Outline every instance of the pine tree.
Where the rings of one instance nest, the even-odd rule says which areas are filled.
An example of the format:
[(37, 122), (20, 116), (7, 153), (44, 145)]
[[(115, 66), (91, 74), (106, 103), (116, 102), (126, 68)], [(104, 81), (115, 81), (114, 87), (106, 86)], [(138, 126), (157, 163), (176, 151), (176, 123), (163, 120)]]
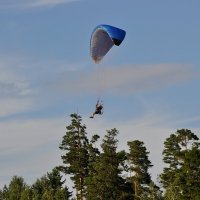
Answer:
[(176, 195), (178, 195), (180, 200), (195, 199), (200, 199), (200, 149), (199, 149), (196, 147), (191, 147), (191, 149), (189, 150), (183, 150), (183, 152), (182, 152), (184, 156), (183, 161), (180, 168), (178, 169), (174, 180), (172, 184), (175, 189), (176, 187)]
[(65, 182), (65, 180), (62, 180), (62, 177), (59, 170), (57, 168), (53, 168), (51, 172), (47, 172), (48, 185), (49, 185), (48, 187), (53, 190), (54, 194), (55, 194), (57, 190), (60, 190)]
[(3, 200), (3, 193), (1, 189), (0, 190), (0, 200)]
[(199, 189), (200, 181), (200, 168), (199, 170), (200, 162), (200, 151), (199, 147), (200, 145), (198, 137), (188, 129), (177, 130), (176, 134), (171, 134), (169, 138), (168, 137), (164, 143), (165, 147), (163, 151), (163, 160), (168, 166), (164, 168), (163, 172), (160, 176), (160, 182), (162, 183), (165, 190), (165, 198), (168, 199), (172, 198), (177, 199), (183, 200), (188, 199), (200, 199), (200, 187)]
[[(120, 163), (124, 160), (125, 154), (124, 152), (117, 152), (117, 147), (118, 141), (116, 138), (118, 132), (116, 129), (112, 129), (106, 132), (108, 133), (105, 136), (101, 145), (102, 151), (100, 155), (98, 157), (94, 166), (94, 171), (90, 184), (92, 185), (92, 189), (87, 191), (87, 200), (106, 200), (104, 199), (114, 200), (118, 199), (119, 200), (123, 200), (122, 195), (124, 195), (124, 199), (128, 200), (127, 196), (122, 192), (122, 188), (125, 189), (125, 184), (121, 176), (120, 176), (122, 171), (120, 168)], [(124, 193), (126, 192), (125, 190)]]
[(165, 140), (167, 141), (164, 142), (163, 159), (164, 163), (168, 164), (169, 166), (170, 167), (165, 167), (163, 172), (160, 176), (161, 182), (164, 188), (166, 188), (169, 186), (170, 186), (174, 179), (177, 171), (179, 167), (179, 160), (180, 150), (181, 150), (179, 145), (178, 144), (178, 140), (176, 135), (175, 134), (171, 134), (171, 136)]
[(31, 187), (27, 185), (23, 191), (22, 191), (20, 200), (32, 200), (32, 191)]
[(54, 199), (57, 200), (69, 200), (72, 195), (72, 192), (69, 192), (68, 187), (63, 187), (65, 188), (61, 188), (61, 189), (56, 191)]
[(46, 191), (48, 191), (49, 186), (49, 182), (46, 175), (45, 175), (40, 178), (38, 178), (32, 186), (32, 196), (33, 200), (37, 200), (42, 199), (42, 197)]
[(149, 185), (149, 190), (146, 200), (161, 200), (163, 199), (162, 192), (158, 186), (152, 181), (151, 182)]
[(1, 192), (1, 196), (0, 200), (7, 200), (8, 198), (9, 193), (7, 185), (4, 185), (4, 186)]
[(95, 182), (94, 178), (96, 173), (95, 166), (100, 154), (100, 153), (99, 149), (95, 145), (99, 137), (98, 135), (94, 135), (91, 140), (88, 146), (89, 159), (88, 162), (88, 174), (86, 178), (86, 188), (87, 186), (86, 193), (86, 199), (90, 200), (91, 199), (92, 199), (94, 187), (94, 182)]
[[(49, 199), (57, 200), (59, 196), (62, 196), (62, 198), (60, 199), (67, 200), (71, 197), (71, 193), (68, 189), (67, 186), (64, 186), (65, 180), (62, 180), (62, 177), (59, 170), (57, 168), (53, 168), (51, 172), (47, 172), (47, 174), (36, 180), (34, 184), (32, 185), (31, 190), (31, 195), (33, 200), (47, 199), (51, 200)], [(27, 193), (23, 194), (26, 195), (26, 194)], [(27, 192), (28, 194), (28, 191)]]
[(70, 174), (72, 176), (70, 177), (74, 184), (74, 186), (76, 190), (76, 194), (77, 200), (82, 200), (84, 196), (85, 190), (85, 177), (87, 176), (88, 172), (88, 161), (89, 157), (88, 152), (88, 142), (89, 144), (86, 134), (86, 126), (81, 124), (82, 119), (79, 115), (75, 114), (71, 114), (71, 124), (65, 128), (67, 129), (65, 136), (64, 134), (62, 142), (59, 148), (65, 152), (65, 154), (61, 156), (62, 160), (63, 160), (63, 164), (64, 165), (59, 168), (66, 174)]
[(9, 184), (8, 189), (8, 199), (11, 200), (19, 200), (21, 199), (21, 195), (23, 191), (24, 191), (26, 187), (26, 183), (25, 183), (23, 178), (22, 177), (14, 176), (13, 175), (12, 179)]
[(128, 161), (130, 164), (130, 169), (131, 175), (128, 179), (132, 184), (135, 199), (145, 199), (148, 194), (148, 188), (151, 181), (151, 177), (148, 171), (150, 167), (152, 167), (150, 160), (149, 161), (148, 156), (149, 152), (146, 149), (143, 142), (138, 140), (137, 140), (126, 143), (129, 145)]
[(49, 190), (45, 190), (42, 196), (41, 200), (54, 200), (53, 192)]

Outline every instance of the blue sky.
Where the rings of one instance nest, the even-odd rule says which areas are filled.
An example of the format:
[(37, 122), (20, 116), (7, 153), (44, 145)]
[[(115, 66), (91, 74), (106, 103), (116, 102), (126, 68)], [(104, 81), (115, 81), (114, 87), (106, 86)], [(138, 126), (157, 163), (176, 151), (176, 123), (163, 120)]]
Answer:
[[(200, 15), (199, 10), (200, 2), (196, 0), (169, 1), (147, 0), (127, 0), (123, 1), (105, 0), (17, 0), (1, 0), (0, 5), (0, 186), (8, 183), (14, 174), (23, 176), (28, 183), (32, 183), (35, 179), (40, 177), (55, 166), (61, 163), (60, 157), (61, 153), (58, 147), (65, 132), (65, 126), (70, 123), (69, 115), (77, 111), (83, 118), (83, 122), (87, 127), (89, 137), (94, 133), (98, 133), (102, 137), (110, 128), (117, 128), (119, 132), (119, 149), (127, 149), (127, 141), (139, 139), (143, 141), (150, 152), (150, 158), (154, 166), (151, 172), (155, 180), (157, 174), (161, 172), (163, 166), (161, 156), (164, 140), (172, 133), (181, 128), (188, 128), (200, 137), (200, 98), (199, 87), (200, 83), (199, 56)], [(89, 52), (89, 44), (92, 31), (98, 24), (109, 24), (126, 30), (127, 34), (120, 47), (113, 47), (100, 64), (96, 65), (92, 62)], [(89, 115), (93, 112), (98, 95), (102, 97), (105, 107), (103, 116), (98, 116), (93, 120), (89, 119)]]

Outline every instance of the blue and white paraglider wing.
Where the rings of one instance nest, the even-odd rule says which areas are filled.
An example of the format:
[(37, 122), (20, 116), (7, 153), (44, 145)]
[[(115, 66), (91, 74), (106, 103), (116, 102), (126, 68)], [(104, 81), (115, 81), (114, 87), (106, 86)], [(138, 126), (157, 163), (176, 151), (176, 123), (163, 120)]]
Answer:
[(90, 46), (90, 52), (91, 56), (95, 63), (99, 63), (101, 60), (113, 46), (114, 45), (115, 45), (119, 46), (124, 39), (126, 33), (124, 30), (108, 25), (98, 25), (94, 30), (91, 37)]

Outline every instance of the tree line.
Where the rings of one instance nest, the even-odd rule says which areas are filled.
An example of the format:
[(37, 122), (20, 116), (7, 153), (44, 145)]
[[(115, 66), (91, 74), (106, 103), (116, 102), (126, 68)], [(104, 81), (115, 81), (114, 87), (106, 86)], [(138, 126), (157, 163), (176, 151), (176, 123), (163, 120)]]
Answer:
[[(200, 200), (200, 144), (199, 139), (191, 130), (185, 129), (181, 129), (170, 135), (164, 142), (164, 148), (162, 153), (165, 166), (161, 174), (158, 175), (159, 182), (155, 183), (152, 179), (149, 170), (153, 165), (149, 159), (149, 151), (147, 150), (143, 141), (135, 140), (127, 142), (128, 152), (124, 150), (118, 151), (118, 141), (117, 136), (120, 132), (115, 128), (108, 130), (98, 147), (100, 136), (95, 134), (89, 139), (87, 135), (86, 127), (82, 122), (82, 118), (77, 114), (70, 114), (71, 122), (66, 128), (66, 132), (62, 139), (59, 147), (62, 153), (61, 157), (63, 162), (62, 166), (57, 166), (50, 172), (39, 178), (31, 185), (26, 184), (23, 177), (13, 176), (9, 184), (4, 186), (0, 191), (0, 200), (76, 200), (81, 200), (85, 199), (90, 200), (187, 200)], [(68, 175), (72, 181), (74, 190), (70, 192), (65, 180), (62, 179)]]

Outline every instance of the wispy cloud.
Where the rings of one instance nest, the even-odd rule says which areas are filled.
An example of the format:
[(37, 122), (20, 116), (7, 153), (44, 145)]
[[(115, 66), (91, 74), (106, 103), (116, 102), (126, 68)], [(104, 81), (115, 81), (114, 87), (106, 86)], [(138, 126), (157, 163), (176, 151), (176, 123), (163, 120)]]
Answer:
[[(35, 179), (40, 177), (49, 170), (50, 170), (61, 162), (60, 157), (62, 153), (59, 149), (59, 145), (66, 130), (65, 129), (66, 122), (70, 123), (69, 117), (68, 119), (61, 118), (56, 118), (52, 119), (37, 119), (33, 120), (25, 119), (0, 122), (1, 131), (0, 134), (1, 139), (0, 144), (0, 168), (0, 175), (1, 179), (0, 186), (2, 186), (10, 181), (11, 177), (16, 174), (23, 176), (28, 183), (33, 183)], [(173, 130), (163, 125), (165, 122), (165, 118), (146, 114), (146, 115), (136, 120), (130, 118), (128, 121), (114, 122), (104, 118), (101, 120), (92, 121), (83, 116), (83, 123), (85, 123), (87, 127), (88, 137), (95, 133), (100, 135), (102, 140), (107, 131), (112, 128), (116, 128), (120, 131), (118, 138), (120, 142), (118, 148), (127, 150), (127, 141), (135, 140), (137, 139), (145, 142), (145, 145), (150, 153), (150, 159), (155, 166), (152, 172), (156, 174), (161, 171), (162, 167), (161, 166), (162, 162), (161, 155), (163, 145), (162, 142)], [(35, 163), (40, 163), (40, 165), (35, 165)]]
[[(162, 161), (162, 152), (164, 148), (164, 142), (171, 134), (175, 133), (177, 129), (182, 128), (189, 128), (200, 138), (200, 126), (196, 127), (191, 126), (192, 121), (196, 121), (196, 119), (199, 119), (199, 115), (197, 116), (193, 116), (191, 120), (191, 117), (178, 119), (170, 114), (162, 113), (156, 113), (152, 114), (147, 112), (142, 116), (135, 119), (131, 118), (125, 121), (116, 121), (114, 122), (109, 119), (96, 119), (96, 121), (87, 120), (86, 124), (90, 133), (96, 133), (101, 135), (106, 133), (106, 130), (110, 130), (112, 128), (117, 128), (119, 132), (118, 138), (119, 142), (118, 146), (120, 150), (125, 149), (127, 152), (128, 150), (127, 142), (129, 141), (138, 140), (143, 141), (148, 151), (150, 151), (149, 157), (151, 161), (154, 166), (151, 170), (153, 180), (156, 181), (157, 175), (161, 173), (165, 164)], [(185, 127), (187, 123), (188, 127)]]
[(0, 93), (0, 97), (20, 97), (28, 95), (31, 93), (28, 83), (25, 77), (19, 73), (18, 74), (15, 70), (8, 67), (6, 63), (6, 65), (0, 61), (0, 72), (1, 70), (0, 77), (0, 89), (1, 87)]
[(5, 59), (0, 58), (0, 111), (0, 117), (4, 117), (5, 116), (14, 114), (25, 111), (31, 107), (33, 102), (31, 98), (32, 94), (33, 96), (35, 92), (31, 87), (30, 84), (25, 75), (25, 74), (20, 73), (20, 66), (18, 66), (19, 62), (17, 62), (14, 64), (12, 59), (11, 58), (12, 62), (8, 61)]
[(1, 99), (0, 102), (0, 119), (1, 117), (5, 117), (7, 116), (24, 112), (32, 108), (33, 102), (31, 99), (27, 98), (22, 99), (18, 98), (9, 98), (5, 99)]
[[(33, 183), (36, 179), (40, 177), (57, 165), (61, 163), (60, 157), (62, 153), (59, 149), (59, 145), (65, 132), (65, 126), (70, 123), (70, 118), (61, 118), (31, 119), (20, 119), (0, 122), (1, 131), (0, 132), (0, 175), (1, 179), (0, 184), (1, 187), (10, 181), (13, 175), (20, 175), (24, 177), (26, 182)], [(150, 160), (154, 166), (151, 171), (154, 180), (156, 180), (156, 176), (161, 172), (163, 166), (162, 159), (163, 141), (177, 130), (173, 128), (176, 121), (172, 116), (161, 113), (159, 115), (150, 113), (145, 113), (144, 115), (135, 119), (131, 118), (125, 121), (120, 121), (114, 122), (109, 119), (104, 118), (106, 117), (96, 119), (95, 121), (88, 118), (88, 116), (83, 116), (83, 122), (87, 127), (88, 137), (90, 138), (92, 134), (99, 134), (101, 138), (106, 134), (106, 130), (110, 130), (112, 128), (116, 128), (120, 131), (118, 137), (119, 143), (118, 148), (128, 150), (127, 141), (140, 140), (144, 142), (147, 149), (150, 153)], [(199, 131), (200, 129), (192, 129), (200, 138)], [(186, 121), (191, 122), (191, 118), (181, 120), (184, 125)], [(195, 116), (193, 120), (197, 120)], [(179, 118), (178, 123), (181, 123)], [(41, 163), (38, 166), (37, 163)]]
[(23, 1), (24, 8), (25, 7), (36, 7), (49, 6), (53, 6), (61, 4), (74, 2), (78, 0), (37, 0), (33, 1), (29, 0), (30, 1), (25, 0), (27, 1)]
[(53, 60), (47, 61), (34, 61), (38, 59), (20, 56), (5, 56), (0, 58), (0, 101), (1, 105), (0, 116), (1, 117), (18, 113), (23, 112), (29, 109), (33, 109), (37, 102), (46, 102), (47, 98), (53, 100), (55, 96), (62, 98), (69, 93), (75, 96), (78, 94), (94, 94), (102, 92), (106, 94), (124, 95), (145, 92), (152, 91), (179, 84), (194, 79), (199, 76), (199, 75), (195, 68), (189, 65), (173, 64), (137, 65), (115, 66), (105, 66), (99, 65), (95, 68), (90, 66), (84, 66), (84, 64), (71, 64), (64, 61), (57, 61)]
[(74, 71), (79, 71), (80, 66), (75, 64), (70, 64), (65, 61), (59, 60), (47, 60), (49, 61), (42, 60), (38, 60), (27, 56), (17, 55), (5, 55), (0, 57), (0, 118), (16, 114), (27, 111), (30, 111), (34, 109), (39, 105), (46, 101), (49, 96), (54, 97), (57, 95), (56, 90), (52, 90), (52, 84), (61, 74)]
[(113, 67), (105, 66), (104, 67), (100, 66), (94, 70), (77, 72), (63, 74), (62, 76), (56, 79), (60, 81), (56, 81), (54, 86), (58, 89), (64, 90), (72, 92), (75, 91), (91, 92), (95, 92), (98, 90), (114, 94), (129, 94), (139, 92), (151, 91), (165, 87), (174, 85), (179, 84), (185, 81), (191, 80), (198, 76), (199, 76), (193, 67), (188, 65), (172, 64), (157, 64), (153, 65), (137, 65), (117, 66)]
[(20, 0), (16, 2), (15, 0), (7, 0), (5, 1), (0, 2), (0, 9), (9, 8), (15, 8), (19, 9), (32, 8), (40, 7), (51, 6), (55, 6), (60, 4), (64, 4), (74, 2), (79, 0)]
[[(32, 120), (26, 119), (18, 120), (4, 121), (0, 122), (1, 129), (0, 134), (0, 174), (1, 179), (0, 184), (1, 187), (9, 181), (13, 175), (20, 175), (24, 177), (29, 182), (35, 181), (35, 179), (43, 175), (57, 165), (60, 164), (60, 157), (61, 153), (59, 149), (59, 144), (61, 141), (62, 137), (65, 133), (65, 119), (59, 118), (57, 119), (38, 119)], [(37, 163), (41, 163), (38, 166)]]

